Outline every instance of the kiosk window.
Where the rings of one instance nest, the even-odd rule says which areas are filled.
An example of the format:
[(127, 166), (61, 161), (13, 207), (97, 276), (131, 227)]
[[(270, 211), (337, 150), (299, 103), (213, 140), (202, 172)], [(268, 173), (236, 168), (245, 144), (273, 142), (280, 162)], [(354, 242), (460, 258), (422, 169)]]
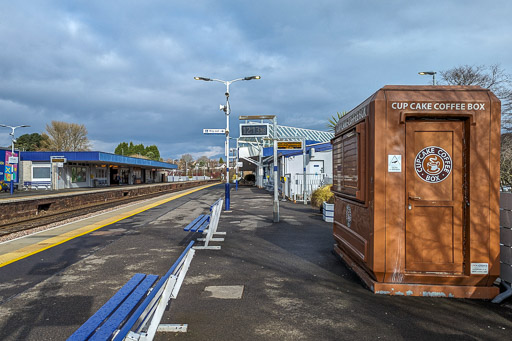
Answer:
[(357, 125), (334, 139), (333, 144), (333, 191), (360, 201), (365, 201), (365, 169), (366, 161), (365, 142), (366, 136), (365, 131), (366, 123), (364, 122)]

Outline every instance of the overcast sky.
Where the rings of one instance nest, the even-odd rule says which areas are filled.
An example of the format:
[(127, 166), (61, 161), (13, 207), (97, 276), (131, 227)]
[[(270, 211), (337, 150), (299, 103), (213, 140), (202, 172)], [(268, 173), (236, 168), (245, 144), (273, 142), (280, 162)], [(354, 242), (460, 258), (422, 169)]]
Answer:
[[(109, 0), (63, 1), (40, 0), (22, 1), (0, 0), (0, 123), (11, 125), (27, 124), (32, 126), (16, 130), (16, 135), (35, 132), (42, 133), (52, 120), (86, 125), (94, 150), (110, 152), (122, 141), (158, 145), (162, 158), (178, 158), (185, 153), (218, 157), (224, 153), (223, 137), (202, 135), (202, 128), (226, 128), (225, 116), (218, 106), (225, 103), (225, 87), (222, 83), (195, 81), (192, 77), (199, 76), (228, 80), (260, 74), (262, 79), (234, 83), (231, 87), (231, 132), (238, 136), (239, 115), (278, 115), (278, 124), (326, 131), (327, 120), (338, 111), (350, 110), (386, 84), (430, 84), (431, 77), (418, 75), (418, 71), (438, 71), (461, 65), (487, 65), (499, 63), (508, 73), (512, 73), (512, 1), (432, 1), (263, 0), (255, 1), (196, 0), (126, 1)], [(10, 145), (9, 129), (1, 128), (0, 145)]]

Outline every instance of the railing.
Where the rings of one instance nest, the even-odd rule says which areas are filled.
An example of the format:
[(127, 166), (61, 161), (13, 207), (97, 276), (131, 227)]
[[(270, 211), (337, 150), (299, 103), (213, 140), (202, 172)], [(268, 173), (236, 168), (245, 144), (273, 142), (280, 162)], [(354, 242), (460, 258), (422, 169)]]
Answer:
[(496, 297), (493, 301), (495, 303), (499, 303), (512, 295), (512, 290), (510, 285), (512, 282), (512, 193), (505, 192), (501, 192), (500, 201), (500, 270), (500, 276), (503, 285), (507, 290)]
[[(332, 184), (332, 179), (325, 173), (306, 173), (306, 199), (309, 200), (313, 192), (317, 189), (323, 186), (328, 184)], [(304, 184), (304, 173), (298, 173), (292, 174), (291, 183), (289, 189), (289, 193), (286, 193), (287, 196), (296, 200), (303, 200)]]

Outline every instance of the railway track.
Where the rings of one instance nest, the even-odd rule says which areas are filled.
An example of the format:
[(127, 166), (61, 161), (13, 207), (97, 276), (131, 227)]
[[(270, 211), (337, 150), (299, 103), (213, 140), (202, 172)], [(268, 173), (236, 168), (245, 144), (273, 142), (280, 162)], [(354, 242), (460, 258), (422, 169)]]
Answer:
[(69, 220), (75, 220), (79, 218), (93, 213), (97, 213), (105, 210), (112, 209), (119, 206), (149, 199), (178, 191), (179, 190), (169, 190), (142, 195), (117, 199), (116, 200), (70, 208), (69, 210), (49, 213), (45, 211), (41, 211), (39, 215), (35, 217), (23, 218), (23, 217), (14, 222), (0, 223), (0, 238), (5, 238), (12, 234), (24, 231), (30, 232), (29, 231), (40, 227), (61, 222), (65, 222)]

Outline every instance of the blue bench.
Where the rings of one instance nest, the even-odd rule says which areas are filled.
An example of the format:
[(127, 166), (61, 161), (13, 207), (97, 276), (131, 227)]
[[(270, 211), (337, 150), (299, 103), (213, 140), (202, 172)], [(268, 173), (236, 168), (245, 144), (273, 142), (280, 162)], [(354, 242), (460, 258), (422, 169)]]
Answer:
[(154, 275), (147, 275), (138, 273), (133, 276), (124, 286), (73, 334), (67, 340), (108, 340), (113, 333), (117, 330), (122, 321), (124, 321), (131, 312), (147, 294), (148, 290), (152, 287), (158, 276)]
[[(167, 304), (171, 298), (176, 298), (195, 251), (191, 248), (195, 241), (191, 241), (180, 256), (165, 275), (154, 285), (158, 278), (156, 275), (136, 274), (108, 301), (66, 340), (71, 341), (94, 340), (122, 340), (129, 334), (135, 337), (143, 334), (151, 340), (156, 332), (162, 316)], [(174, 331), (184, 331), (182, 325), (175, 327)]]
[(215, 202), (215, 203), (210, 206), (210, 214), (206, 215), (201, 214), (190, 223), (184, 228), (184, 231), (199, 232), (203, 233), (205, 229), (209, 226), (212, 213), (215, 207), (218, 205), (222, 206), (222, 197)]
[(184, 231), (198, 232), (202, 233), (209, 224), (210, 219), (210, 215), (205, 215), (201, 214), (190, 223), (184, 228)]
[(219, 246), (211, 246), (208, 244), (212, 241), (224, 241), (224, 238), (214, 238), (215, 235), (225, 235), (225, 232), (217, 232), (217, 228), (220, 216), (222, 210), (223, 200), (224, 199), (220, 198), (214, 204), (210, 206), (210, 214), (205, 215), (203, 214), (200, 215), (184, 228), (185, 231), (199, 232), (203, 234), (205, 238), (197, 238), (197, 241), (201, 241), (205, 244), (201, 246), (196, 246), (193, 248), (197, 250), (202, 249), (213, 249), (218, 250), (222, 248)]
[(52, 185), (51, 181), (26, 181), (23, 183), (23, 187), (25, 190), (32, 189), (40, 189), (38, 188), (43, 187), (47, 190), (51, 189), (51, 185)]

